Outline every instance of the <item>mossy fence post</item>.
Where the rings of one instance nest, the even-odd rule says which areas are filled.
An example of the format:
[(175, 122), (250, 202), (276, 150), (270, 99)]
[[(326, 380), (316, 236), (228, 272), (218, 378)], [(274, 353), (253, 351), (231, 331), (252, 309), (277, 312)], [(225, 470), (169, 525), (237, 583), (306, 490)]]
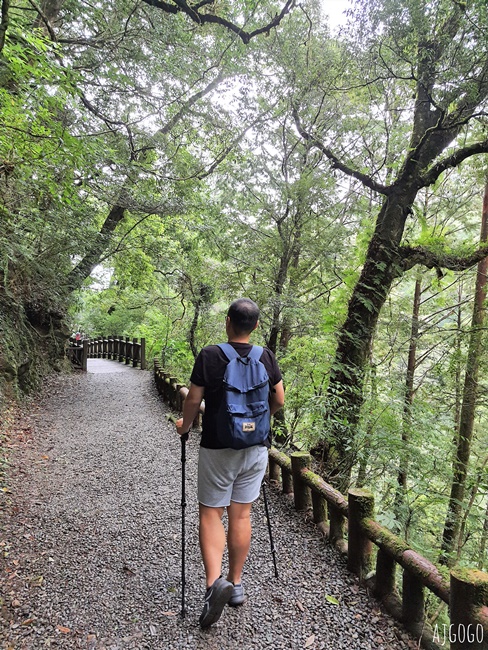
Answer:
[(281, 475), (282, 493), (288, 495), (293, 494), (293, 481), (291, 467), (291, 460), (287, 455), (271, 447), (269, 457), (269, 476), (271, 480), (276, 480), (279, 484), (280, 480), (280, 469), (281, 471)]
[(363, 529), (362, 525), (362, 521), (373, 517), (374, 511), (374, 496), (370, 491), (363, 489), (353, 488), (348, 491), (348, 556), (347, 565), (349, 570), (359, 576), (361, 581), (370, 573), (373, 563), (373, 545)]
[(477, 570), (457, 567), (450, 572), (450, 621), (449, 636), (451, 650), (487, 650), (488, 646), (487, 626), (488, 612), (488, 574)]
[(278, 483), (280, 483), (281, 472), (280, 465), (271, 457), (269, 457), (268, 464), (268, 472), (269, 480)]
[(301, 473), (302, 469), (307, 469), (311, 462), (311, 455), (306, 452), (296, 452), (291, 454), (291, 461), (293, 484), (293, 488), (295, 509), (298, 511), (308, 510), (312, 505), (311, 496), (311, 488), (302, 480)]

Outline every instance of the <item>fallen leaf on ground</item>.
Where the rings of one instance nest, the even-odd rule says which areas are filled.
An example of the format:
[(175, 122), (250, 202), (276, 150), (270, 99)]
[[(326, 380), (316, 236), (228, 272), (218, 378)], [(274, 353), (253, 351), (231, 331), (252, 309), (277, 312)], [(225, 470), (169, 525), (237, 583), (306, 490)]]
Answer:
[(325, 595), (325, 599), (330, 603), (335, 605), (339, 605), (339, 603), (338, 599), (334, 597), (329, 595)]
[(296, 604), (298, 608), (301, 612), (304, 612), (304, 608), (303, 604), (299, 601), (296, 601)]
[(162, 612), (162, 615), (167, 616), (176, 616), (176, 612), (172, 611), (165, 611), (167, 612)]
[(315, 636), (313, 633), (306, 641), (304, 647), (307, 648), (311, 646), (315, 643)]
[(71, 629), (60, 625), (59, 624), (56, 628), (58, 631), (64, 634), (69, 634), (71, 631)]

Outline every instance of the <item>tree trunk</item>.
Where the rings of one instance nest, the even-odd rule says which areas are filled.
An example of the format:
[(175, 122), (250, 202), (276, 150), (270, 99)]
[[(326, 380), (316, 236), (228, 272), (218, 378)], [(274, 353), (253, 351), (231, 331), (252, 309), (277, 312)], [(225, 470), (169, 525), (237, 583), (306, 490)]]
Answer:
[(485, 566), (485, 553), (487, 545), (488, 537), (488, 500), (487, 503), (484, 522), (482, 535), (480, 545), (478, 568), (479, 570), (483, 570)]
[(281, 256), (277, 277), (276, 276), (273, 298), (273, 306), (272, 323), (267, 343), (267, 346), (275, 355), (277, 350), (278, 339), (281, 329), (282, 298), (285, 284), (288, 275), (289, 259), (289, 252), (285, 246)]
[(122, 220), (125, 214), (125, 208), (120, 205), (116, 205), (111, 208), (97, 237), (96, 241), (82, 260), (72, 270), (67, 277), (67, 289), (72, 290), (79, 289), (85, 279), (89, 277), (96, 265), (100, 263), (101, 256), (106, 250), (113, 234), (117, 226)]
[[(478, 265), (472, 321), (463, 393), (459, 432), (453, 470), (453, 476), (448, 507), (442, 539), (440, 563), (449, 565), (454, 561), (453, 552), (459, 536), (462, 519), (462, 512), (474, 425), (478, 386), (479, 359), (481, 354), (482, 332), (484, 317), (484, 303), (486, 296), (486, 276), (488, 269), (488, 258), (484, 258)], [(488, 237), (488, 181), (485, 187), (480, 240), (484, 243)]]
[(464, 539), (467, 522), (472, 508), (476, 499), (486, 466), (488, 463), (488, 455), (478, 469), (476, 479), (471, 489), (469, 500), (462, 517), (462, 522), (460, 528), (460, 532), (458, 537), (456, 559), (456, 563), (460, 561), (463, 545), (466, 540)]
[(406, 519), (403, 512), (407, 487), (409, 448), (412, 414), (412, 408), (414, 397), (414, 380), (416, 365), (417, 344), (419, 332), (419, 317), (421, 294), (421, 278), (417, 277), (415, 285), (412, 315), (411, 328), (405, 387), (402, 427), (402, 450), (400, 456), (399, 468), (397, 478), (398, 484), (395, 497), (394, 511), (397, 521), (402, 522), (403, 529), (403, 523)]
[(188, 334), (188, 340), (190, 348), (194, 358), (196, 358), (198, 354), (198, 350), (195, 344), (195, 337), (196, 329), (198, 325), (199, 318), (201, 305), (202, 305), (203, 300), (200, 296), (194, 303), (194, 313), (193, 317)]
[(455, 386), (454, 426), (455, 436), (455, 442), (459, 434), (462, 395), (461, 384), (461, 353), (462, 331), (462, 283), (460, 283), (458, 291), (458, 299), (457, 322), (456, 345)]
[(0, 23), (0, 54), (4, 48), (6, 33), (8, 28), (9, 22), (9, 18), (10, 0), (2, 0), (1, 4)]
[(380, 311), (386, 300), (393, 281), (403, 273), (401, 256), (399, 248), (406, 220), (418, 190), (412, 182), (393, 192), (385, 199), (377, 221), (375, 232), (370, 242), (364, 265), (349, 302), (347, 318), (341, 329), (334, 363), (332, 367), (327, 394), (327, 411), (326, 418), (327, 436), (311, 452), (322, 461), (322, 471), (340, 490), (347, 491), (350, 481), (351, 471), (355, 461), (354, 441), (363, 399), (364, 371)]
[(371, 453), (371, 441), (375, 419), (374, 413), (374, 408), (377, 402), (377, 393), (378, 393), (376, 368), (371, 353), (370, 356), (369, 368), (370, 378), (370, 393), (368, 402), (370, 406), (370, 414), (367, 419), (366, 428), (365, 441), (363, 451), (360, 458), (359, 465), (358, 474), (356, 482), (356, 486), (360, 488), (365, 486), (366, 480), (366, 474), (369, 460)]

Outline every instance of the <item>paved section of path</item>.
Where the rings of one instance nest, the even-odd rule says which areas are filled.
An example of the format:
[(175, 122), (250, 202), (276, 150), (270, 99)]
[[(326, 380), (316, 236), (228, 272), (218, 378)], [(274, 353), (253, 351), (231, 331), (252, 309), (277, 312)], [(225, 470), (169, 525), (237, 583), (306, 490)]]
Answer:
[(205, 632), (198, 627), (204, 589), (204, 576), (198, 548), (196, 489), (198, 434), (193, 433), (187, 446), (186, 566), (187, 570), (186, 618), (181, 619), (181, 471), (180, 442), (153, 385), (152, 374), (110, 361), (90, 361), (88, 372), (56, 377), (47, 383), (42, 401), (31, 409), (16, 440), (8, 482), (10, 493), (3, 513), (0, 549), (3, 554), (0, 581), (3, 593), (0, 635), (3, 650), (40, 650), (45, 648), (128, 649), (253, 649), (406, 650), (417, 646), (347, 573), (344, 560), (323, 539), (307, 518), (294, 512), (291, 502), (272, 487), (268, 490), (280, 579), (275, 580), (262, 499), (257, 502), (253, 511), (254, 538), (243, 581), (250, 599), (241, 609), (227, 608), (219, 622)]
[(134, 369), (129, 365), (119, 362), (115, 360), (95, 359), (87, 359), (87, 372), (91, 374), (101, 374), (124, 373), (130, 372)]

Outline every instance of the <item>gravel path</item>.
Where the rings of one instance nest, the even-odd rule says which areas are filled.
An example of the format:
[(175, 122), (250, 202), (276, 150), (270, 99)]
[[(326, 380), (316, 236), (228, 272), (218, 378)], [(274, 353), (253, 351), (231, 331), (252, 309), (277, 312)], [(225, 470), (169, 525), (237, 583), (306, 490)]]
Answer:
[(187, 617), (180, 618), (181, 528), (181, 487), (180, 442), (165, 416), (165, 407), (156, 393), (151, 374), (104, 361), (90, 367), (92, 372), (51, 379), (39, 404), (31, 408), (12, 453), (6, 506), (2, 515), (0, 584), (4, 591), (0, 629), (2, 648), (12, 650), (55, 648), (120, 649), (263, 649), (302, 648), (340, 650), (397, 650), (418, 647), (379, 607), (346, 571), (344, 560), (329, 546), (306, 518), (294, 512), (291, 502), (272, 487), (268, 491), (280, 577), (275, 580), (262, 499), (257, 502), (253, 511), (254, 536), (244, 579), (249, 599), (241, 609), (226, 609), (219, 623), (202, 632), (197, 625), (203, 598), (204, 575), (199, 553), (197, 531), (196, 472), (198, 437), (195, 433), (187, 446)]

